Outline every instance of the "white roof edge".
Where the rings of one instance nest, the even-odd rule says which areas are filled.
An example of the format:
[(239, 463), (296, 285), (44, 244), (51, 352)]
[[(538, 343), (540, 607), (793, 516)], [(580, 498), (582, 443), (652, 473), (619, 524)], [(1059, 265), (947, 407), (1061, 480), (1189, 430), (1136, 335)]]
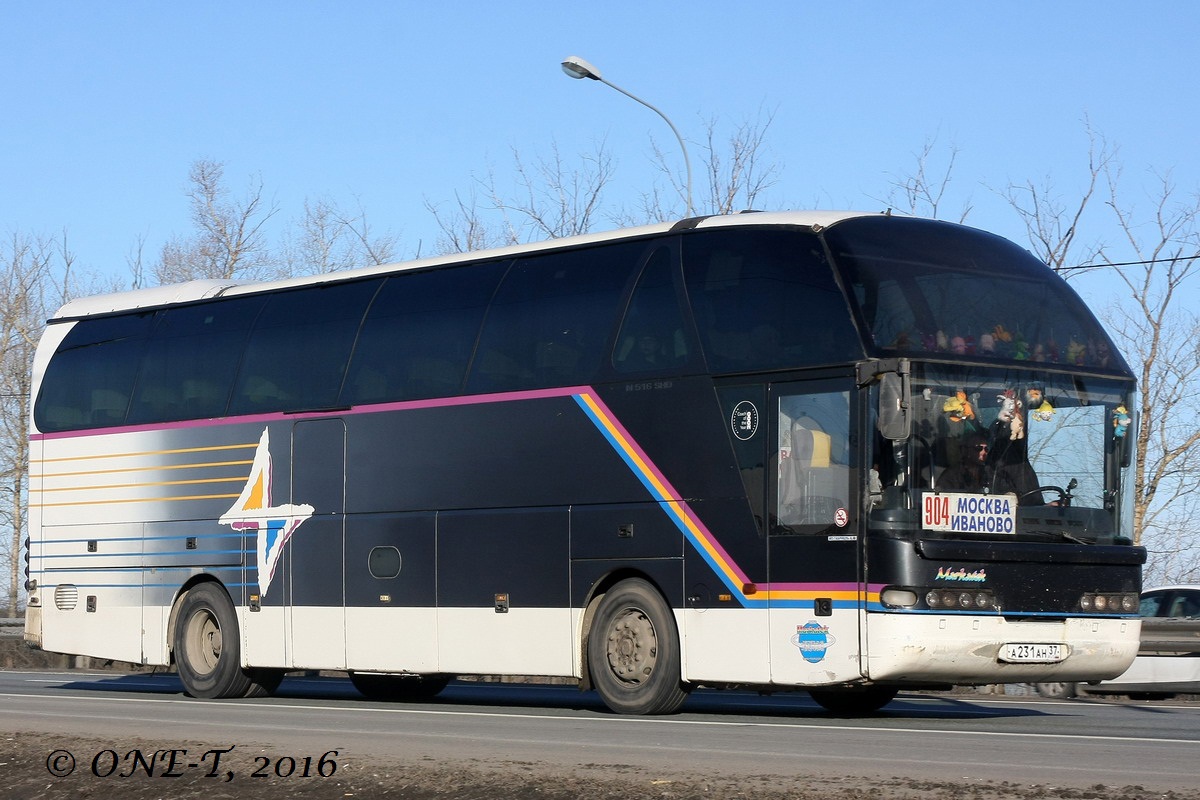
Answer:
[(708, 217), (703, 219), (696, 227), (703, 228), (745, 225), (797, 225), (807, 227), (818, 226), (825, 227), (849, 218), (880, 215), (884, 212), (839, 211), (835, 210), (812, 210), (814, 211), (743, 212), (736, 214)]
[[(468, 260), (489, 260), (513, 255), (669, 232), (679, 221), (642, 226), (554, 239), (528, 244), (435, 257), (273, 281), (244, 283), (216, 280), (196, 280), (178, 284), (86, 297), (70, 301), (55, 313), (51, 319), (70, 318), (188, 302), (224, 295), (237, 295), (361, 278), (404, 270), (438, 266)], [(879, 212), (831, 211), (779, 211), (775, 212), (745, 212), (728, 215), (701, 217), (695, 225), (696, 229), (758, 225), (827, 226), (848, 218), (875, 215)]]
[(182, 283), (97, 295), (75, 299), (68, 302), (55, 312), (51, 319), (75, 317), (148, 307), (154, 307), (215, 297), (240, 284), (231, 281), (213, 280), (195, 280)]

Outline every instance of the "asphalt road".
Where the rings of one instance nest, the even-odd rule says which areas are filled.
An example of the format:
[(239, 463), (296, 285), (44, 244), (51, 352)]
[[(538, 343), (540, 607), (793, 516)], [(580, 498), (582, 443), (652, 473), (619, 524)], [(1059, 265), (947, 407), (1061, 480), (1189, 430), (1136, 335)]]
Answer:
[[(801, 693), (765, 697), (745, 692), (697, 691), (678, 716), (621, 718), (606, 711), (595, 696), (569, 687), (454, 683), (433, 703), (402, 705), (364, 701), (344, 678), (287, 678), (275, 698), (203, 702), (184, 697), (174, 675), (0, 672), (0, 731), (11, 743), (14, 734), (36, 734), (48, 752), (86, 739), (87, 750), (71, 754), (79, 764), (97, 770), (132, 768), (126, 754), (133, 747), (188, 751), (192, 770), (212, 768), (215, 753), (198, 760), (199, 745), (237, 748), (237, 770), (264, 769), (277, 781), (279, 772), (316, 771), (324, 755), (329, 762), (440, 764), (466, 763), (496, 769), (548, 768), (564, 772), (631, 770), (664, 782), (710, 776), (751, 784), (805, 776), (833, 781), (844, 779), (930, 781), (967, 787), (984, 783), (1052, 787), (1143, 786), (1147, 796), (1175, 792), (1178, 797), (1200, 797), (1200, 703), (1087, 701), (1062, 702), (971, 694), (903, 694), (880, 714), (860, 719), (832, 717)], [(6, 759), (0, 742), (0, 776)]]

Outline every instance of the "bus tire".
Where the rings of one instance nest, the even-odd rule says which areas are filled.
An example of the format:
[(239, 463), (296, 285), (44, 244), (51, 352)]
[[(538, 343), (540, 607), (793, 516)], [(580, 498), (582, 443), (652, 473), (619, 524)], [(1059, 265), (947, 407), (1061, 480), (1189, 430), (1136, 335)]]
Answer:
[(416, 702), (432, 700), (448, 685), (451, 675), (406, 675), (360, 672), (350, 672), (350, 679), (355, 688), (365, 697), (371, 700), (391, 702)]
[(812, 689), (808, 690), (813, 700), (832, 713), (851, 716), (874, 713), (890, 703), (898, 693), (897, 687), (874, 685), (862, 688), (842, 689)]
[(1042, 682), (1034, 684), (1035, 690), (1039, 696), (1052, 699), (1070, 699), (1077, 696), (1077, 684), (1073, 682)]
[(258, 696), (268, 694), (278, 685), (283, 673), (263, 670), (242, 670), (240, 663), (240, 636), (236, 615), (231, 600), (223, 588), (207, 581), (187, 591), (180, 600), (173, 639), (173, 648), (177, 672), (187, 694), (193, 697), (205, 699)]
[(603, 701), (612, 711), (623, 714), (668, 714), (676, 712), (687, 697), (687, 688), (681, 683), (681, 662), (679, 637), (671, 609), (659, 592), (644, 579), (632, 578), (618, 583), (604, 595), (599, 604), (588, 636), (587, 655), (591, 682)]

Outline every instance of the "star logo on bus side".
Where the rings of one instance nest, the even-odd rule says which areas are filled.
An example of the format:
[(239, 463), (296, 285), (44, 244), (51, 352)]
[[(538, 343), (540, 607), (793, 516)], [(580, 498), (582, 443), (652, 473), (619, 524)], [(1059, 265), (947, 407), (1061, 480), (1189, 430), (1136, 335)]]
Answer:
[(266, 595), (283, 548), (297, 528), (315, 512), (313, 506), (306, 504), (294, 504), (272, 505), (272, 462), (269, 447), (269, 431), (265, 428), (256, 449), (250, 474), (240, 495), (228, 511), (220, 517), (219, 524), (228, 525), (237, 531), (257, 530), (257, 566), (260, 595)]

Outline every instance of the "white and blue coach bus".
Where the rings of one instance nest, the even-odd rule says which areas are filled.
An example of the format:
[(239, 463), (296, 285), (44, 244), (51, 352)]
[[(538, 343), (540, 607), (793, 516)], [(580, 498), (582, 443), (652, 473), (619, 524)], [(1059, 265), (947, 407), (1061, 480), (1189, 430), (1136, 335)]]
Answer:
[(1067, 285), (1026, 251), (999, 237), (953, 224), (876, 214), (789, 212), (710, 217), (525, 246), (264, 284), (195, 283), (71, 301), (51, 319), (36, 356), (30, 453), (27, 642), (50, 651), (175, 667), (188, 694), (209, 698), (270, 693), (287, 670), (345, 670), (368, 697), (431, 697), (454, 675), (519, 675), (575, 679), (619, 713), (673, 713), (693, 686), (804, 689), (833, 711), (875, 711), (904, 687), (1020, 681), (1091, 681), (1119, 676), (1138, 652), (1141, 549), (1130, 542), (1133, 376), (1101, 326)]

